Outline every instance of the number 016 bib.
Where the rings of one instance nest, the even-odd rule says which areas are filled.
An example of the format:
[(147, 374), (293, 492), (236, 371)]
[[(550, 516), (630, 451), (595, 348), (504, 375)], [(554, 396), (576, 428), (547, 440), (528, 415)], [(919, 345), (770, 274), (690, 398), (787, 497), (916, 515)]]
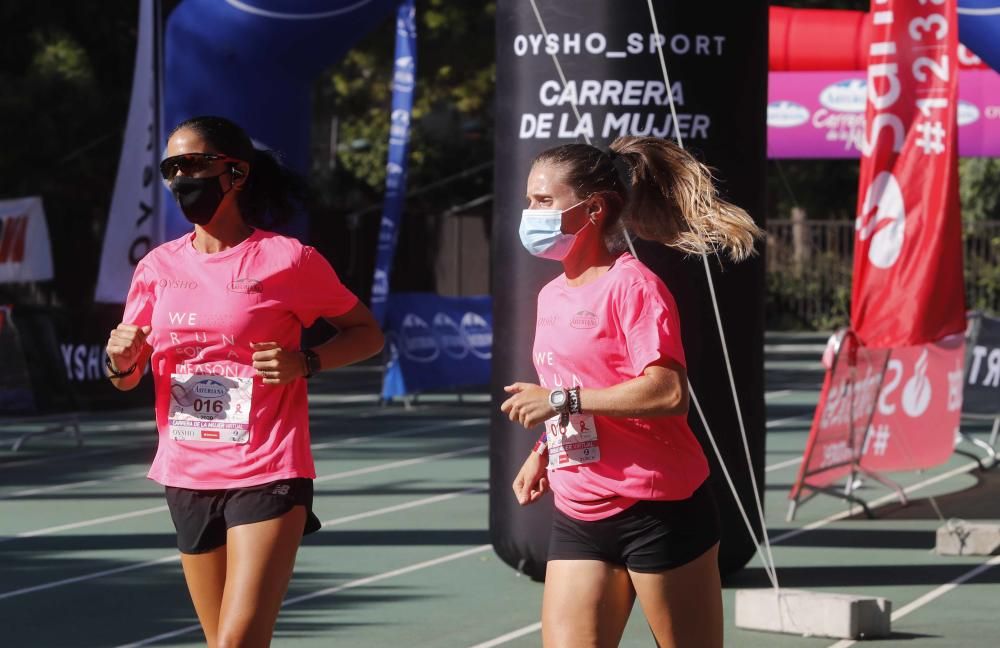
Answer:
[(597, 462), (600, 458), (600, 450), (598, 440), (598, 435), (593, 416), (585, 415), (570, 415), (568, 427), (563, 428), (560, 424), (558, 415), (546, 421), (546, 443), (548, 447), (549, 469), (554, 469)]
[(243, 444), (248, 443), (250, 435), (249, 416), (252, 398), (253, 378), (238, 378), (192, 374), (172, 374), (168, 418), (170, 438), (174, 440)]

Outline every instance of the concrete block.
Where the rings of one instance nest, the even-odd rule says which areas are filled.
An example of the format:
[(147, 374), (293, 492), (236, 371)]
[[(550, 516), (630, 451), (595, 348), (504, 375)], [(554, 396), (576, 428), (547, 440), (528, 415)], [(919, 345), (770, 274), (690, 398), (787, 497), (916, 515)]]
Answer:
[(745, 589), (736, 591), (735, 606), (736, 627), (745, 629), (798, 635), (850, 639), (885, 637), (891, 633), (891, 601), (881, 598), (791, 589)]
[(985, 556), (1000, 553), (1000, 524), (992, 523), (969, 523), (965, 521), (943, 525), (937, 529), (935, 552), (940, 555), (976, 555)]

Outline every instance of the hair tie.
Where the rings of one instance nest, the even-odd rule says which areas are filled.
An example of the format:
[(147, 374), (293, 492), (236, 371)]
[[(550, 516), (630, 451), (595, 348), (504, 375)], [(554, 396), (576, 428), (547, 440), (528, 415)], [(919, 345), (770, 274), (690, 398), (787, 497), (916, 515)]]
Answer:
[(609, 150), (608, 154), (614, 168), (617, 177), (626, 195), (630, 192), (631, 186), (631, 168), (624, 156), (614, 151)]

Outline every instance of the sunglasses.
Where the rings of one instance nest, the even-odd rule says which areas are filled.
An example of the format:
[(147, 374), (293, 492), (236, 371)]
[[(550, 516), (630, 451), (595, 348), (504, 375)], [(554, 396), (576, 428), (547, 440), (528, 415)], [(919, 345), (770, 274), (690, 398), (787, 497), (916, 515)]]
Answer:
[(241, 160), (220, 154), (210, 153), (190, 153), (168, 157), (161, 161), (159, 168), (163, 181), (170, 181), (180, 172), (190, 176), (206, 170), (214, 163), (218, 161), (229, 162), (241, 162)]

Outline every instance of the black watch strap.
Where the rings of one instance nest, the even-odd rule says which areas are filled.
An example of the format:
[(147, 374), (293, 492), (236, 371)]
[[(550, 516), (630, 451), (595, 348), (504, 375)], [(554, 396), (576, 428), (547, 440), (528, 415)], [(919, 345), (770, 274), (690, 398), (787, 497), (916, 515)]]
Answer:
[(316, 352), (310, 349), (303, 349), (302, 351), (305, 361), (306, 369), (306, 373), (303, 377), (307, 379), (320, 372), (322, 368), (319, 356)]

